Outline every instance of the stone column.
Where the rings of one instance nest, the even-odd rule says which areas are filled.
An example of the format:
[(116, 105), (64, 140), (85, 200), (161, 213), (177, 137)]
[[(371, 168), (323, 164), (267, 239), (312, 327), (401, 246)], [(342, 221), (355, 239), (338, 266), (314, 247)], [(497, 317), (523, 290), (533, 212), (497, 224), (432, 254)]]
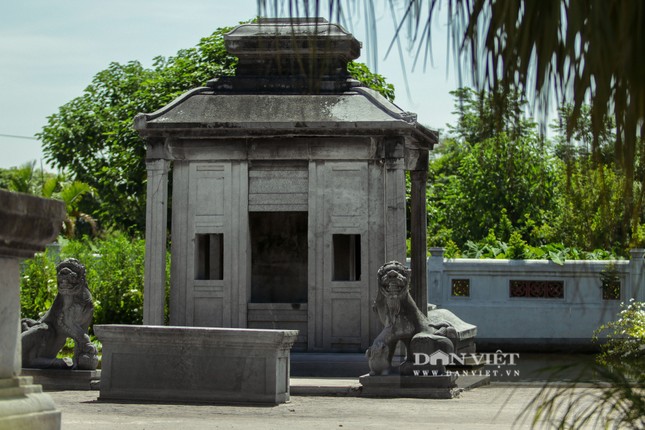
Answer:
[(427, 287), (429, 291), (429, 297), (428, 297), (432, 304), (442, 304), (443, 300), (442, 287), (442, 281), (444, 261), (444, 248), (440, 247), (433, 247), (429, 249), (430, 257), (428, 261), (428, 276)]
[(144, 285), (144, 300), (143, 321), (144, 325), (164, 325), (165, 288), (166, 241), (167, 237), (167, 205), (169, 161), (164, 159), (155, 160), (147, 160), (147, 191), (146, 214), (146, 230), (145, 237), (146, 241)]
[(626, 296), (623, 301), (627, 301), (631, 298), (640, 301), (645, 301), (645, 283), (644, 276), (645, 274), (643, 270), (645, 262), (644, 260), (645, 254), (645, 249), (642, 248), (630, 249), (630, 289), (625, 291)]
[(405, 246), (406, 230), (405, 191), (404, 148), (404, 139), (397, 137), (385, 138), (384, 144), (385, 158), (385, 252), (385, 262), (394, 260), (404, 263), (406, 258), (406, 250)]
[(427, 314), (427, 305), (428, 301), (427, 286), (427, 221), (426, 194), (427, 170), (410, 171), (411, 177), (411, 288), (411, 294), (420, 311), (425, 315)]
[(0, 292), (2, 299), (0, 302), (0, 339), (1, 343), (0, 358), (0, 379), (11, 378), (20, 374), (21, 364), (20, 328), (18, 323), (20, 319), (19, 280), (20, 273), (19, 266), (20, 260), (14, 258), (0, 257)]
[(33, 385), (31, 377), (21, 377), (20, 298), (19, 293), (20, 261), (44, 249), (45, 245), (56, 238), (66, 214), (64, 203), (0, 190), (0, 429), (60, 429), (61, 415), (50, 396), (43, 393), (40, 385)]

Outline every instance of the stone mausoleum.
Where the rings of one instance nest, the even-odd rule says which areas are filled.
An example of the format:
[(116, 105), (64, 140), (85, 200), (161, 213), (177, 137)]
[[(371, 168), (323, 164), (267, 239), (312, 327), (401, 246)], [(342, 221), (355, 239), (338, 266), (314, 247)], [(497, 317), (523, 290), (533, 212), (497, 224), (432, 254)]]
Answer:
[(377, 315), (370, 310), (378, 289), (376, 271), (386, 260), (406, 261), (406, 171), (411, 173), (412, 293), (422, 311), (426, 310), (425, 188), (429, 150), (437, 140), (437, 134), (418, 123), (415, 115), (405, 111), (348, 76), (346, 63), (359, 57), (361, 44), (340, 26), (321, 19), (296, 20), (264, 19), (255, 24), (240, 25), (225, 36), (227, 50), (240, 59), (236, 76), (213, 79), (204, 87), (191, 90), (157, 112), (137, 115), (134, 126), (146, 140), (148, 179), (144, 324), (163, 325), (168, 208), (171, 204), (171, 256), (170, 325), (185, 326), (298, 329), (300, 334), (293, 350), (328, 352), (363, 352), (381, 330)]

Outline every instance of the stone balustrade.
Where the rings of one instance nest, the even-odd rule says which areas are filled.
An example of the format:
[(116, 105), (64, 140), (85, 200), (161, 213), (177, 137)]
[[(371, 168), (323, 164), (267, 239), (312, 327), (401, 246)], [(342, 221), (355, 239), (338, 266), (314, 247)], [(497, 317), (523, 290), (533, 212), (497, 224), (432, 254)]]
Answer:
[[(593, 331), (606, 322), (616, 319), (621, 303), (633, 298), (641, 301), (645, 300), (645, 290), (643, 275), (643, 258), (645, 250), (639, 249), (631, 250), (631, 260), (599, 261), (566, 261), (561, 265), (545, 260), (449, 259), (444, 258), (442, 249), (434, 248), (428, 260), (428, 301), (440, 308), (445, 308), (478, 327), (477, 350), (509, 349), (538, 351), (555, 350), (593, 350), (591, 339)], [(612, 270), (617, 282), (610, 285), (603, 281), (601, 273)]]

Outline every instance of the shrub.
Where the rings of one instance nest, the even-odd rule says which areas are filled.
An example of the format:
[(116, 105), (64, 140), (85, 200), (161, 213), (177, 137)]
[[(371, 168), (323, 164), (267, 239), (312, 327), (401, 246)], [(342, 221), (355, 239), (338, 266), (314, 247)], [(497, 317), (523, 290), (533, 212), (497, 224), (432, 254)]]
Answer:
[(79, 241), (71, 241), (62, 250), (61, 257), (65, 258), (72, 257), (79, 259), (86, 267), (86, 273), (88, 284), (94, 300), (94, 323), (99, 324), (141, 324), (143, 319), (143, 295), (145, 242), (141, 239), (131, 239), (121, 233), (117, 233), (104, 240), (90, 241), (86, 239)]
[(50, 249), (43, 253), (38, 253), (31, 259), (26, 260), (22, 265), (22, 272), (20, 280), (21, 291), (20, 293), (21, 315), (24, 318), (39, 319), (50, 308), (57, 293), (56, 272), (56, 255)]
[(621, 303), (622, 309), (618, 315), (618, 319), (603, 325), (594, 332), (594, 340), (598, 341), (600, 335), (605, 332), (607, 341), (601, 345), (601, 353), (598, 357), (599, 364), (614, 366), (618, 364), (625, 364), (625, 361), (636, 360), (642, 361), (645, 356), (645, 302), (639, 302), (631, 299), (628, 305)]
[(531, 246), (526, 243), (518, 232), (513, 233), (508, 243), (498, 240), (491, 228), (487, 237), (479, 242), (467, 241), (462, 250), (450, 239), (445, 246), (447, 258), (461, 257), (465, 258), (516, 259), (543, 259), (550, 260), (557, 264), (562, 265), (567, 260), (612, 260), (620, 258), (611, 252), (598, 249), (589, 252), (567, 247), (560, 243), (552, 243), (540, 246)]
[[(104, 239), (90, 240), (86, 238), (81, 240), (61, 240), (60, 258), (52, 252), (39, 253), (25, 262), (21, 279), (21, 296), (22, 316), (37, 319), (49, 309), (57, 292), (55, 266), (58, 260), (73, 257), (85, 265), (87, 282), (94, 301), (94, 324), (141, 324), (143, 319), (143, 297), (145, 240), (136, 238), (133, 239), (122, 233), (116, 232)], [(169, 271), (169, 258), (166, 270)]]
[[(595, 381), (587, 382), (580, 376), (570, 383), (564, 382), (557, 386), (545, 385), (533, 399), (532, 403), (535, 408), (532, 425), (534, 426), (543, 421), (549, 422), (554, 428), (565, 429), (608, 428), (619, 428), (640, 429), (645, 428), (645, 374), (643, 370), (645, 363), (645, 303), (637, 302), (632, 299), (628, 305), (621, 304), (622, 309), (617, 320), (607, 323), (594, 332), (593, 340), (598, 341), (600, 335), (604, 333), (608, 342), (601, 344), (601, 352), (597, 358), (597, 363), (592, 366)], [(525, 416), (531, 408), (527, 408), (521, 416)], [(580, 389), (583, 382), (585, 389)]]

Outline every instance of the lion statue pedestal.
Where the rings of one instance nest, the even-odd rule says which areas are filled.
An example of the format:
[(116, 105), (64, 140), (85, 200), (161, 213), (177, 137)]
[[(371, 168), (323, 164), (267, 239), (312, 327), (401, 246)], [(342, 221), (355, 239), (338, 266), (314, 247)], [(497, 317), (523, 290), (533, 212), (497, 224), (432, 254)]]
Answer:
[[(22, 342), (22, 364), (24, 368), (53, 369), (94, 370), (98, 367), (98, 358), (97, 349), (91, 342), (87, 332), (93, 317), (93, 306), (92, 299), (85, 277), (85, 268), (77, 259), (68, 259), (58, 264), (57, 271), (58, 293), (50, 309), (38, 320), (24, 318), (21, 322), (22, 330), (21, 338)], [(73, 339), (75, 343), (73, 359), (65, 358), (57, 358), (57, 354), (64, 346), (68, 337)]]
[[(363, 394), (368, 396), (442, 398), (452, 398), (458, 394), (457, 376), (446, 371), (445, 364), (452, 353), (474, 353), (474, 336), (477, 327), (465, 323), (448, 311), (444, 310), (433, 310), (426, 316), (418, 309), (409, 292), (410, 278), (410, 269), (397, 261), (392, 261), (383, 265), (377, 273), (379, 289), (373, 308), (377, 312), (384, 327), (366, 353), (368, 360), (370, 372), (359, 379), (363, 387)], [(392, 366), (392, 360), (399, 342), (403, 347), (406, 359), (397, 367)]]

